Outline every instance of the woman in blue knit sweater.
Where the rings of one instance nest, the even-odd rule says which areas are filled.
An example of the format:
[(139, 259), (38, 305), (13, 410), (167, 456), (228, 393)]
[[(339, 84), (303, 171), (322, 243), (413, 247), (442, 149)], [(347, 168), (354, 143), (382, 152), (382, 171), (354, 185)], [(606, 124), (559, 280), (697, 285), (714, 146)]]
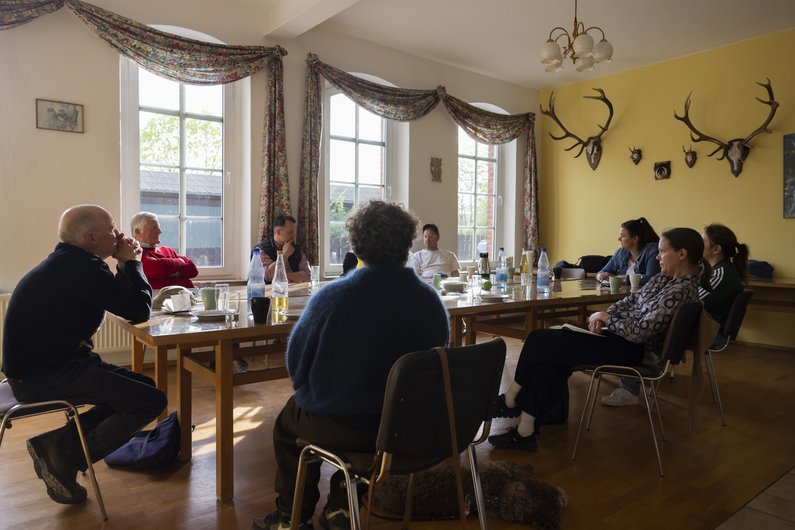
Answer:
[[(252, 529), (275, 529), (289, 527), (300, 450), (295, 439), (302, 438), (333, 450), (372, 451), (375, 443), (388, 373), (396, 360), (406, 353), (447, 345), (449, 341), (449, 318), (436, 292), (405, 265), (417, 228), (417, 220), (399, 206), (371, 200), (346, 222), (353, 250), (365, 265), (324, 287), (313, 296), (289, 337), (287, 351), (287, 366), (295, 391), (276, 420), (273, 435), (276, 464), (277, 511), (267, 516), (255, 518)], [(338, 471), (331, 479), (329, 499), (319, 522), (326, 528), (350, 528), (346, 490), (342, 474)], [(320, 464), (309, 465), (299, 528), (309, 529), (319, 494)]]

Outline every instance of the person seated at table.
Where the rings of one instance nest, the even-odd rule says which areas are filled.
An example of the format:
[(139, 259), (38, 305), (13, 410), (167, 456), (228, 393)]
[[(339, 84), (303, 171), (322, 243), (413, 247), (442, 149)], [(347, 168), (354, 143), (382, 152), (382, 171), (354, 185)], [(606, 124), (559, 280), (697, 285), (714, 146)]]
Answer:
[(277, 251), (282, 251), (287, 276), (290, 283), (310, 282), (311, 276), (310, 266), (308, 260), (301, 250), (299, 245), (295, 242), (296, 228), (296, 221), (294, 217), (282, 213), (273, 220), (273, 235), (271, 239), (264, 239), (259, 243), (260, 255), (265, 271), (266, 284), (272, 281), (276, 269)]
[[(449, 338), (449, 318), (436, 292), (404, 264), (416, 233), (417, 220), (400, 206), (372, 199), (345, 223), (353, 250), (365, 266), (329, 284), (313, 295), (289, 336), (286, 356), (288, 369), (295, 393), (288, 401), (275, 422), (273, 438), (276, 466), (276, 511), (253, 521), (252, 529), (289, 528), (300, 449), (295, 440), (301, 438), (333, 450), (372, 451), (375, 445), (388, 373), (397, 359), (410, 352), (448, 345)], [(331, 478), (328, 501), (319, 518), (325, 528), (351, 528), (343, 473), (337, 472)], [(319, 495), (320, 463), (309, 465), (299, 528), (312, 529), (311, 521)]]
[(436, 273), (440, 274), (444, 277), (458, 276), (460, 266), (456, 256), (453, 252), (443, 249), (439, 249), (438, 244), (440, 237), (438, 227), (434, 224), (425, 224), (423, 227), (423, 236), (424, 248), (412, 254), (410, 263), (417, 275), (424, 280), (431, 280)]
[(497, 417), (520, 417), (518, 425), (509, 429), (506, 433), (489, 437), (489, 442), (498, 448), (537, 451), (537, 419), (559, 403), (562, 391), (574, 367), (587, 364), (637, 365), (641, 363), (656, 363), (669, 325), (675, 312), (684, 305), (699, 300), (697, 290), (699, 283), (707, 288), (711, 270), (709, 264), (703, 259), (704, 243), (699, 233), (689, 228), (674, 228), (663, 233), (658, 243), (658, 258), (662, 272), (654, 276), (644, 287), (602, 311), (592, 314), (589, 319), (590, 334), (564, 329), (547, 329), (530, 332), (522, 349), (512, 383), (505, 393), (499, 397)]
[(343, 260), (342, 267), (342, 271), (341, 276), (345, 276), (350, 272), (358, 268), (359, 268), (359, 260), (353, 252), (346, 252)]
[[(727, 317), (735, 296), (743, 291), (743, 283), (747, 278), (748, 247), (744, 244), (739, 244), (733, 231), (721, 224), (715, 223), (706, 226), (702, 236), (704, 243), (704, 259), (710, 264), (712, 271), (709, 283), (711, 291), (699, 286), (698, 294), (704, 304), (704, 308), (714, 320), (722, 324)], [(602, 397), (600, 402), (609, 406), (631, 406), (640, 404), (640, 383), (635, 379), (621, 377), (621, 383), (612, 393)]]
[(138, 241), (143, 249), (142, 262), (145, 275), (153, 289), (158, 289), (172, 285), (177, 285), (189, 288), (195, 287), (191, 279), (198, 275), (198, 270), (194, 263), (188, 257), (180, 255), (171, 248), (160, 245), (161, 228), (156, 214), (148, 212), (140, 212), (133, 216), (130, 223), (133, 237)]
[[(166, 396), (156, 388), (151, 378), (103, 362), (92, 349), (92, 339), (108, 311), (134, 322), (147, 321), (150, 315), (152, 290), (144, 274), (140, 260), (141, 248), (135, 239), (126, 237), (115, 229), (113, 217), (104, 209), (95, 205), (79, 205), (68, 209), (61, 216), (58, 230), (61, 241), (51, 254), (19, 281), (9, 301), (4, 328), (2, 366), (15, 398), (21, 402), (64, 400), (79, 404), (86, 403), (94, 406), (79, 415), (92, 460), (97, 462), (122, 445), (163, 411), (167, 403)], [(76, 482), (77, 471), (88, 469), (73, 418), (64, 427), (30, 438), (27, 443), (37, 476), (45, 482), (48, 495), (56, 502), (70, 504), (84, 502), (87, 490)], [(114, 257), (117, 264), (115, 275), (103, 260)]]
[(622, 244), (608, 262), (597, 274), (596, 279), (603, 282), (613, 275), (625, 276), (634, 273), (642, 274), (641, 285), (645, 285), (654, 275), (660, 272), (660, 267), (656, 259), (658, 236), (654, 229), (644, 217), (627, 221), (621, 224), (618, 241)]

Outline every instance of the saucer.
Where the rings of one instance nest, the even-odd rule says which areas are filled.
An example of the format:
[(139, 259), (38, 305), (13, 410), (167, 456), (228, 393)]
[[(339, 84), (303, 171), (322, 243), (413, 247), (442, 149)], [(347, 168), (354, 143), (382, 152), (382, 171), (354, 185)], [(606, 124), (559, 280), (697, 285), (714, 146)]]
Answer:
[(229, 312), (222, 310), (198, 310), (190, 313), (195, 316), (200, 320), (221, 320), (225, 318), (228, 314), (235, 315), (238, 313), (234, 312)]

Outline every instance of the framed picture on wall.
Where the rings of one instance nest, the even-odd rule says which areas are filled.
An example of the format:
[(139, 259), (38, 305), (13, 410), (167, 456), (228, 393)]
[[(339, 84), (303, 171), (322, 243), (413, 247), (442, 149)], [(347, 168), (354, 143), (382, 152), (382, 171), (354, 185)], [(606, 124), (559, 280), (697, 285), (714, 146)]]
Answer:
[(36, 99), (36, 124), (37, 128), (80, 133), (84, 133), (83, 122), (84, 114), (83, 105), (71, 103), (41, 99)]
[(783, 137), (784, 143), (783, 154), (784, 158), (783, 163), (784, 172), (783, 179), (783, 214), (784, 218), (795, 218), (795, 134), (788, 134)]

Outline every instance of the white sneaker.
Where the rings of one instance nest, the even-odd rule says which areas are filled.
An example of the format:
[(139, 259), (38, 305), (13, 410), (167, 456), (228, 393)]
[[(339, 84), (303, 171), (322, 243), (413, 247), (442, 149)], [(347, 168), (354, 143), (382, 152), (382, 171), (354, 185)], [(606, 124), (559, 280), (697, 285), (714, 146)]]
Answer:
[(631, 392), (623, 386), (619, 386), (610, 394), (601, 398), (601, 402), (606, 405), (616, 407), (634, 405), (640, 404), (639, 397)]

